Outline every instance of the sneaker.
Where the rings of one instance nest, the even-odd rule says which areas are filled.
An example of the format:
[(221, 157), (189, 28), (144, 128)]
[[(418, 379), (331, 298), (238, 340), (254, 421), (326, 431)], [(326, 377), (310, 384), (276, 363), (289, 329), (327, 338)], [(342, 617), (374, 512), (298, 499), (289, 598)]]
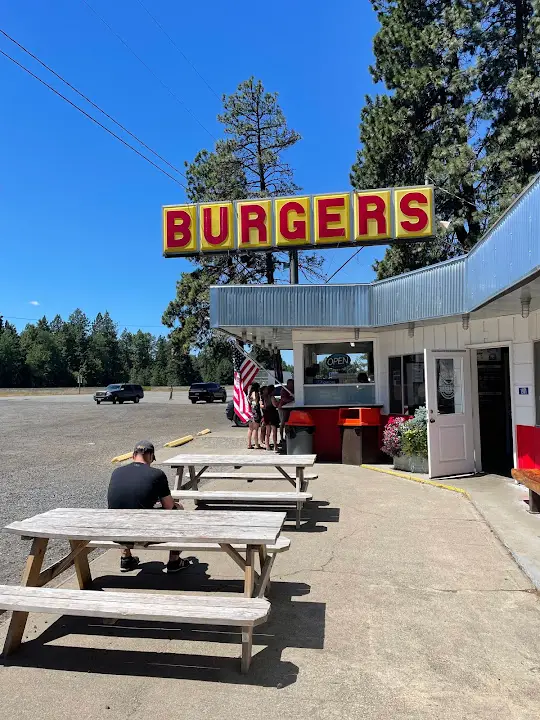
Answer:
[(128, 572), (133, 570), (137, 568), (139, 564), (139, 558), (135, 556), (130, 556), (126, 557), (121, 557), (121, 572)]
[(187, 559), (179, 558), (175, 560), (169, 560), (165, 567), (162, 571), (168, 574), (173, 574), (185, 569), (189, 567), (190, 563)]

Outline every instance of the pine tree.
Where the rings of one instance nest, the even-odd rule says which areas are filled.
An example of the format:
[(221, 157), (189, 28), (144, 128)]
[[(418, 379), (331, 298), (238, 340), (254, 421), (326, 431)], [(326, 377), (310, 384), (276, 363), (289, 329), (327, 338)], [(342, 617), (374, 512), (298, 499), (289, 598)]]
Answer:
[(484, 117), (490, 123), (485, 142), (486, 184), (486, 203), (493, 216), (507, 207), (514, 198), (540, 169), (540, 3), (536, 0), (485, 0), (483, 22), (477, 34), (479, 50), (478, 75), (478, 86), (484, 100)]
[(437, 241), (415, 245), (396, 245), (388, 249), (383, 261), (374, 265), (379, 278), (431, 264), (468, 250), (479, 238), (485, 225), (478, 193), (482, 147), (476, 139), (480, 100), (475, 96), (474, 42), (480, 14), (476, 0), (372, 0), (381, 26), (374, 40), (375, 65), (370, 69), (374, 82), (385, 84), (388, 94), (367, 98), (361, 117), (360, 136), (362, 146), (351, 172), (351, 182), (356, 189), (401, 185), (422, 184), (427, 180), (444, 188), (447, 192), (438, 192), (436, 208), (439, 218), (450, 223), (447, 234), (441, 227)]

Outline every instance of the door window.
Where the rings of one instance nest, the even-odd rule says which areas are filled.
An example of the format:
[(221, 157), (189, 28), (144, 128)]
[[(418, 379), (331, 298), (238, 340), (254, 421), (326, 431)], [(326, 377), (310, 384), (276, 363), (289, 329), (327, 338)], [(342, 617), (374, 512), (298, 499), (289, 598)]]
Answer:
[(463, 405), (462, 361), (452, 358), (436, 358), (437, 407), (439, 414), (463, 414)]

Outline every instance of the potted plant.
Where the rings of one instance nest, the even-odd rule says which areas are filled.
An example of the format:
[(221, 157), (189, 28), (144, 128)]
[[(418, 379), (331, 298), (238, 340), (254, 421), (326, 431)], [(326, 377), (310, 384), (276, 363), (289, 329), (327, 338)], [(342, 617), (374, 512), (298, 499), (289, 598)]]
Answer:
[(403, 469), (412, 472), (428, 473), (428, 467), (427, 416), (426, 408), (422, 407), (417, 409), (413, 417), (400, 425), (401, 445), (401, 455), (394, 459), (394, 466), (399, 469)]
[(399, 416), (397, 417), (390, 417), (385, 426), (383, 433), (383, 438), (382, 451), (394, 459), (394, 460), (402, 454), (402, 446), (401, 427), (406, 422), (406, 418)]

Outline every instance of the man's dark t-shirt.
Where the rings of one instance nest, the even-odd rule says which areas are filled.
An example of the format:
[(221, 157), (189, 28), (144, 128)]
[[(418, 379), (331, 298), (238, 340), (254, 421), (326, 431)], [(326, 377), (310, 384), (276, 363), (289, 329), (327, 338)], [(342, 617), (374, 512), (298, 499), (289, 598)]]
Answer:
[(157, 502), (171, 494), (167, 477), (163, 471), (149, 466), (143, 463), (134, 462), (126, 466), (118, 468), (112, 473), (108, 491), (108, 509), (152, 509)]

